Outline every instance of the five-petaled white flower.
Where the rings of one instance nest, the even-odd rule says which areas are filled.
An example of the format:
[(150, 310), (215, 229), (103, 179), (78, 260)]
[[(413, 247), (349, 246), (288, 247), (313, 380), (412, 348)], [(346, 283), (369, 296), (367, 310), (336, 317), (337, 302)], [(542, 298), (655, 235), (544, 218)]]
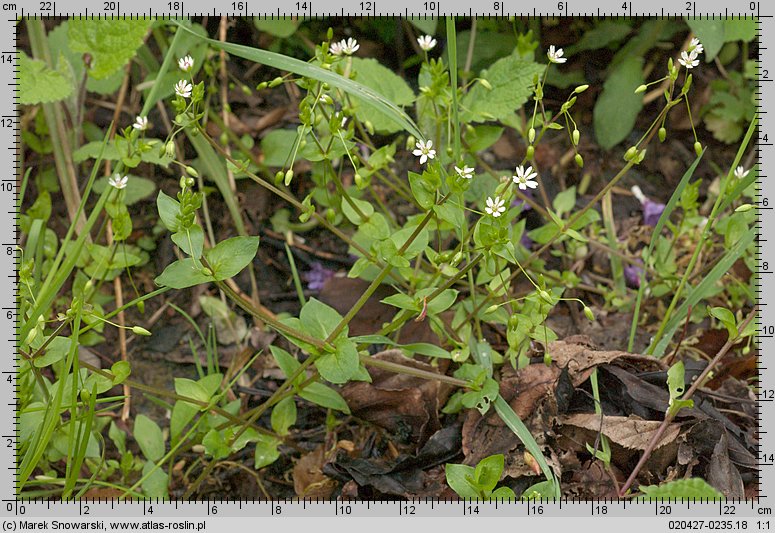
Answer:
[(353, 55), (360, 47), (356, 39), (352, 38), (348, 38), (347, 40), (343, 40), (339, 42), (339, 46), (341, 49), (341, 53), (348, 55)]
[(115, 174), (113, 177), (109, 178), (108, 183), (115, 188), (119, 190), (123, 189), (127, 186), (128, 180), (128, 176), (120, 176), (119, 174)]
[(550, 45), (549, 49), (547, 53), (547, 56), (550, 62), (560, 64), (567, 62), (567, 58), (561, 57), (565, 54), (562, 48), (555, 49), (555, 45)]
[(691, 51), (695, 52), (699, 54), (704, 52), (704, 48), (702, 44), (700, 43), (699, 39), (695, 37), (694, 39), (693, 37), (688, 48), (690, 52)]
[(742, 166), (738, 166), (734, 172), (735, 177), (739, 179), (743, 179), (744, 178), (749, 174), (750, 170), (744, 170), (746, 169)]
[(690, 52), (682, 51), (678, 62), (689, 70), (699, 65), (699, 61), (697, 58), (698, 54), (694, 50)]
[(179, 59), (178, 64), (181, 71), (185, 72), (189, 72), (193, 68), (194, 60), (191, 55), (187, 55)]
[(417, 38), (417, 42), (421, 49), (427, 52), (431, 50), (436, 46), (437, 42), (438, 41), (429, 35), (424, 35)]
[(465, 166), (462, 169), (456, 166), (454, 168), (458, 175), (462, 178), (469, 179), (473, 179), (474, 168), (463, 165)]
[(486, 201), (487, 206), (485, 209), (486, 212), (496, 218), (500, 216), (505, 210), (505, 200), (500, 198), (498, 195), (494, 198), (488, 197)]
[(538, 174), (534, 172), (532, 166), (528, 166), (526, 170), (522, 165), (516, 168), (516, 175), (512, 176), (513, 182), (518, 185), (521, 190), (525, 190), (528, 188), (535, 189), (538, 185), (536, 181), (534, 181)]
[(191, 84), (184, 80), (179, 80), (175, 86), (175, 94), (183, 98), (187, 98), (191, 96), (193, 88)]
[(138, 115), (133, 125), (133, 128), (140, 131), (144, 131), (148, 129), (148, 118), (143, 116)]
[(424, 164), (427, 160), (435, 158), (436, 152), (432, 147), (432, 140), (425, 141), (427, 142), (419, 141), (416, 144), (416, 149), (412, 153), (416, 156), (420, 157), (420, 164)]
[(329, 49), (330, 53), (336, 56), (340, 56), (342, 53), (342, 43), (340, 42), (333, 42), (329, 45)]

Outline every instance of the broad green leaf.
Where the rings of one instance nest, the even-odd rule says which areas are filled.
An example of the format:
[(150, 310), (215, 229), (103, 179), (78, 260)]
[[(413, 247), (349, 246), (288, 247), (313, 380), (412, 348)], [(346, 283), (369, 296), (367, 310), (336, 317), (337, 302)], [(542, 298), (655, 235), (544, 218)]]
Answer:
[(51, 365), (63, 359), (67, 354), (71, 347), (72, 341), (70, 337), (58, 336), (51, 340), (45, 349), (42, 355), (34, 359), (33, 363), (36, 368), (43, 368)]
[(167, 229), (173, 233), (179, 231), (180, 227), (180, 224), (177, 217), (180, 211), (180, 203), (160, 190), (157, 196), (157, 208), (161, 221)]
[(136, 417), (133, 431), (134, 437), (140, 448), (145, 458), (152, 462), (155, 462), (161, 459), (165, 452), (165, 447), (164, 438), (161, 429), (153, 420), (142, 414)]
[(557, 498), (558, 491), (555, 482), (547, 480), (535, 484), (527, 488), (521, 496), (521, 500), (549, 499)]
[(685, 391), (685, 370), (683, 361), (679, 361), (669, 368), (667, 374), (667, 382), (670, 396), (668, 414), (674, 416), (680, 409), (693, 407), (693, 400), (685, 400), (681, 398)]
[[(290, 129), (274, 129), (263, 137), (260, 144), (263, 155), (263, 163), (268, 166), (273, 167), (282, 167), (291, 162), (289, 159), (296, 141), (298, 131)], [(298, 153), (296, 158), (298, 159)]]
[(445, 465), (445, 472), (447, 484), (462, 498), (477, 498), (481, 497), (479, 489), (475, 482), (475, 469), (471, 466), (460, 464), (448, 464)]
[(507, 487), (501, 487), (492, 492), (489, 498), (492, 500), (501, 500), (499, 499), (508, 500), (516, 500), (516, 496), (514, 492), (511, 488)]
[(497, 61), (489, 68), (480, 73), (480, 77), (487, 80), (493, 89), (488, 89), (478, 83), (473, 85), (470, 90), (461, 100), (461, 107), (460, 120), (467, 122), (482, 122), (492, 120), (503, 120), (509, 117), (521, 106), (526, 102), (533, 92), (534, 78), (544, 71), (545, 66), (510, 55)]
[(172, 241), (184, 252), (188, 255), (199, 260), (202, 254), (204, 242), (204, 236), (203, 229), (197, 224), (195, 224), (187, 229), (178, 231), (171, 236)]
[(350, 415), (350, 410), (348, 405), (342, 396), (335, 390), (319, 382), (312, 382), (305, 387), (299, 392), (299, 396), (304, 399), (315, 404), (323, 407), (337, 410)]
[(278, 445), (282, 442), (272, 436), (260, 434), (256, 442), (256, 446), (254, 458), (255, 463), (254, 468), (258, 470), (275, 462), (280, 456), (278, 449)]
[(600, 49), (621, 41), (632, 31), (632, 27), (625, 22), (621, 22), (617, 20), (601, 20), (592, 28), (586, 31), (576, 44), (567, 47), (566, 52), (568, 56), (576, 54), (583, 51)]
[(505, 459), (503, 454), (495, 454), (481, 460), (476, 467), (474, 477), (479, 487), (485, 492), (491, 492), (497, 484), (503, 471), (505, 463)]
[(219, 243), (213, 248), (204, 253), (213, 271), (214, 278), (219, 281), (233, 277), (245, 268), (254, 259), (258, 249), (259, 243), (259, 236), (240, 236), (228, 239)]
[(342, 197), (341, 205), (343, 214), (345, 215), (350, 222), (358, 226), (366, 222), (374, 212), (374, 208), (370, 202), (351, 197), (350, 199), (353, 203), (358, 208), (365, 218), (361, 217), (350, 204), (350, 201)]
[(181, 289), (190, 287), (204, 283), (214, 281), (214, 277), (203, 274), (201, 265), (198, 266), (191, 257), (185, 259), (176, 261), (167, 266), (161, 275), (154, 280), (157, 285), (161, 286), (165, 286), (176, 289)]
[(137, 50), (143, 43), (144, 38), (153, 20), (149, 18), (140, 18), (128, 19), (124, 18), (96, 19), (83, 17), (69, 20), (68, 34), (71, 49), (76, 52), (89, 53), (92, 58), (92, 64), (89, 72), (91, 77), (98, 79), (106, 78), (124, 66), (135, 54)]
[(738, 336), (738, 330), (736, 320), (734, 315), (730, 310), (723, 307), (710, 307), (709, 305), (708, 310), (711, 315), (721, 321), (727, 330), (729, 335), (729, 338), (732, 339)]
[(344, 336), (341, 336), (333, 342), (336, 349), (334, 353), (325, 353), (314, 363), (321, 376), (329, 382), (338, 384), (345, 383), (353, 378), (358, 372), (360, 365), (358, 353), (355, 343)]
[[(129, 175), (127, 184), (124, 190), (124, 204), (128, 206), (136, 203), (150, 196), (156, 191), (157, 187), (155, 183), (149, 179), (133, 175)], [(95, 181), (93, 188), (95, 193), (101, 194), (105, 188), (110, 187), (108, 181), (109, 177), (104, 177)]]
[(131, 373), (131, 367), (128, 361), (118, 361), (112, 365), (110, 370), (113, 375), (112, 384), (115, 385), (121, 384)]
[(640, 486), (639, 489), (644, 495), (641, 499), (646, 499), (667, 498), (671, 499), (678, 498), (704, 498), (717, 500), (724, 499), (724, 495), (701, 478), (692, 478), (688, 479), (681, 479), (654, 486)]
[(299, 25), (299, 19), (289, 17), (285, 17), (270, 19), (259, 17), (254, 17), (254, 24), (259, 31), (268, 33), (276, 37), (283, 38), (289, 37), (295, 33)]
[(336, 327), (342, 318), (336, 310), (320, 301), (315, 298), (311, 298), (302, 308), (299, 317), (305, 333), (321, 340), (325, 340)]
[(438, 190), (441, 184), (441, 180), (435, 172), (426, 172), (419, 174), (409, 171), (408, 175), (410, 186), (414, 197), (422, 208), (427, 210), (435, 205)]
[[(98, 159), (114, 161), (126, 161), (131, 160), (136, 165), (142, 162), (168, 167), (171, 161), (170, 157), (161, 152), (163, 145), (159, 139), (147, 138), (143, 141), (147, 148), (139, 152), (134, 150), (131, 158), (128, 153), (129, 147), (125, 139), (118, 138), (105, 144), (103, 151), (103, 141), (95, 141), (87, 143), (73, 152), (73, 161), (81, 162), (91, 159)], [(95, 190), (98, 183), (103, 182), (107, 185), (107, 178), (103, 178), (95, 182)], [(130, 188), (132, 179), (144, 179), (130, 175), (130, 181), (126, 188)]]
[(180, 400), (175, 403), (172, 410), (170, 418), (170, 440), (173, 445), (177, 444), (179, 438), (182, 434), (183, 430), (196, 415), (200, 411), (200, 407), (185, 401)]
[(393, 346), (411, 354), (417, 354), (440, 358), (450, 359), (451, 355), (448, 351), (435, 345), (427, 343), (420, 343), (400, 344), (387, 337), (379, 335), (365, 335), (363, 336), (351, 337), (351, 340), (357, 343), (382, 344), (389, 346)]
[(725, 42), (725, 23), (722, 19), (696, 18), (687, 18), (686, 22), (702, 44), (704, 48), (703, 56), (706, 62), (711, 62), (716, 56)]
[[(168, 488), (169, 481), (168, 476), (161, 467), (152, 472), (143, 482), (142, 485), (143, 494), (149, 498), (169, 499)], [(155, 466), (154, 462), (148, 461), (143, 465), (143, 477), (150, 472)]]
[[(206, 403), (210, 401), (210, 396), (201, 384), (192, 380), (185, 378), (175, 378), (174, 381), (175, 390), (178, 395), (182, 396)], [(204, 410), (204, 408), (197, 405), (197, 408)]]
[(407, 18), (408, 23), (409, 22), (423, 33), (431, 36), (435, 34), (437, 28), (438, 22), (438, 18), (433, 16), (411, 16)]
[[(454, 304), (458, 295), (458, 291), (454, 289), (446, 289), (439, 294), (436, 298), (427, 302), (428, 314), (433, 315), (438, 314), (444, 311)], [(426, 291), (429, 292), (433, 292), (434, 288)]]
[(230, 455), (231, 450), (227, 443), (223, 432), (211, 428), (202, 439), (202, 444), (205, 448), (205, 452), (210, 455), (216, 460), (224, 459)]
[(59, 70), (54, 70), (48, 67), (45, 62), (30, 58), (21, 50), (18, 55), (19, 79), (19, 103), (29, 105), (58, 101), (69, 97), (73, 91), (73, 83), (66, 71), (62, 70), (61, 65)]
[(497, 142), (502, 135), (505, 128), (497, 126), (487, 125), (480, 125), (473, 127), (465, 133), (465, 143), (472, 152), (477, 152), (485, 150)]
[(635, 89), (643, 83), (643, 75), (642, 70), (643, 60), (639, 57), (629, 57), (621, 62), (608, 76), (603, 86), (603, 90), (594, 107), (593, 116), (595, 134), (600, 145), (607, 150), (624, 140), (631, 131), (638, 115), (643, 105), (642, 95), (634, 93)]
[(724, 34), (725, 42), (728, 42), (741, 40), (745, 42), (751, 42), (756, 38), (757, 24), (757, 20), (754, 17), (750, 18), (731, 18), (724, 21)]
[[(414, 102), (415, 97), (414, 93), (407, 83), (392, 71), (379, 63), (376, 59), (352, 57), (352, 69), (356, 74), (356, 81), (371, 89), (399, 107), (410, 105)], [(402, 125), (388, 115), (371, 105), (368, 101), (354, 96), (353, 103), (358, 119), (364, 122), (369, 121), (377, 132), (384, 133), (394, 133), (402, 130)]]
[(381, 302), (399, 308), (418, 312), (421, 310), (418, 301), (413, 297), (400, 292), (382, 299)]
[[(283, 372), (286, 378), (290, 376), (299, 368), (300, 364), (290, 353), (283, 349), (273, 345), (269, 347), (271, 353), (278, 365)], [(303, 376), (299, 377), (303, 379)]]
[(552, 203), (557, 215), (560, 216), (571, 211), (575, 207), (576, 197), (576, 189), (574, 185), (556, 195)]
[(296, 421), (297, 415), (297, 411), (294, 399), (293, 397), (287, 397), (280, 401), (273, 407), (270, 420), (272, 429), (279, 435), (284, 436), (289, 433), (289, 429)]

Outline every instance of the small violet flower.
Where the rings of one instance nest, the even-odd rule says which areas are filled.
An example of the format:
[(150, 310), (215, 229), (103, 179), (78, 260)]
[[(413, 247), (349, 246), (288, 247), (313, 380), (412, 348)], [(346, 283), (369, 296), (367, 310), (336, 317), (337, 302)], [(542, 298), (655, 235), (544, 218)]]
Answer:
[(734, 176), (739, 179), (743, 179), (744, 178), (749, 174), (750, 170), (751, 169), (747, 170), (742, 166), (738, 166), (734, 172)]
[(178, 64), (181, 71), (186, 72), (190, 72), (194, 65), (194, 60), (191, 55), (187, 55), (179, 59)]
[(561, 57), (565, 54), (562, 48), (555, 49), (555, 45), (550, 45), (547, 55), (548, 58), (551, 63), (561, 64), (566, 62), (568, 58)]
[(143, 116), (138, 115), (133, 125), (133, 128), (140, 131), (146, 131), (148, 128), (148, 118)]
[(437, 45), (437, 40), (429, 35), (424, 35), (416, 39), (418, 44), (422, 50), (427, 52), (433, 49)]
[(641, 203), (643, 215), (643, 221), (645, 225), (655, 227), (665, 208), (665, 204), (653, 201), (646, 197), (640, 188), (636, 185), (631, 188), (632, 193), (639, 201)]
[(175, 94), (183, 98), (187, 98), (191, 96), (193, 88), (191, 84), (184, 80), (179, 80), (175, 86)]
[(643, 270), (640, 266), (631, 264), (624, 267), (624, 275), (626, 283), (632, 288), (640, 288), (640, 278), (643, 272)]
[(127, 186), (128, 180), (128, 176), (120, 176), (119, 174), (115, 174), (114, 176), (108, 179), (108, 183), (113, 187), (119, 190), (123, 189)]
[(699, 65), (698, 55), (696, 51), (690, 51), (692, 52), (682, 51), (678, 62), (689, 70)]
[(427, 142), (419, 141), (416, 144), (416, 149), (412, 152), (414, 156), (420, 157), (420, 164), (424, 164), (427, 160), (435, 158), (436, 152), (432, 147), (432, 140), (425, 141)]
[(321, 290), (327, 281), (334, 276), (335, 272), (322, 266), (319, 262), (313, 262), (309, 271), (304, 274), (307, 284), (309, 290)]
[(520, 190), (525, 190), (528, 188), (535, 189), (538, 185), (534, 179), (538, 176), (537, 172), (534, 172), (532, 166), (528, 166), (526, 170), (522, 165), (516, 168), (516, 175), (512, 176), (513, 182), (518, 185)]
[(460, 177), (465, 179), (469, 179), (469, 180), (473, 178), (474, 168), (463, 165), (465, 166), (462, 169), (454, 165), (455, 170)]
[(487, 206), (485, 209), (486, 212), (496, 218), (500, 216), (505, 210), (505, 200), (500, 198), (498, 195), (494, 198), (488, 197), (486, 201)]

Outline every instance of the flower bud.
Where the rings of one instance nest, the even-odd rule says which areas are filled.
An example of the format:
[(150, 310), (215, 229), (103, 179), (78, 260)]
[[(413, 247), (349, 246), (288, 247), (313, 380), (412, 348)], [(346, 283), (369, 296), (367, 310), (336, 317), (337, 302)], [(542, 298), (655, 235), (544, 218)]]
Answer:
[(529, 145), (527, 149), (526, 155), (526, 159), (532, 161), (534, 157), (535, 149), (533, 145)]
[(273, 88), (283, 83), (283, 79), (280, 75), (271, 81), (268, 86), (271, 88)]
[(694, 144), (694, 150), (697, 156), (699, 157), (702, 153), (702, 146), (700, 142), (698, 141), (697, 140)]
[(145, 336), (152, 336), (151, 332), (144, 328), (140, 326), (133, 326), (131, 329), (132, 332), (138, 335)]
[(334, 223), (336, 217), (336, 213), (333, 209), (329, 208), (326, 211), (325, 216), (328, 222), (332, 224)]
[(294, 171), (292, 169), (288, 169), (285, 173), (284, 178), (284, 183), (287, 187), (290, 184), (294, 175)]
[(489, 81), (485, 79), (479, 79), (479, 83), (489, 91), (493, 88)]
[(354, 176), (354, 181), (359, 190), (360, 189), (364, 188), (365, 184), (363, 177), (357, 172), (356, 172)]
[(275, 184), (278, 185), (281, 183), (284, 177), (284, 174), (282, 170), (278, 170), (274, 178)]
[(510, 329), (516, 329), (519, 323), (519, 319), (518, 315), (514, 314), (509, 317), (508, 325)]
[(268, 87), (268, 83), (266, 82), (261, 82), (256, 86), (256, 90), (259, 91), (260, 91)]
[(735, 212), (746, 212), (751, 210), (755, 207), (751, 204), (744, 204), (742, 205), (741, 205), (735, 209)]
[(587, 84), (579, 86), (574, 90), (575, 95), (576, 94), (578, 94), (582, 93), (588, 89), (589, 85)]
[(450, 263), (454, 265), (457, 264), (463, 259), (463, 255), (462, 251), (458, 251), (452, 259)]
[(144, 314), (145, 310), (145, 304), (144, 300), (140, 300), (136, 305), (137, 310), (142, 314)]
[(594, 314), (591, 309), (587, 306), (585, 305), (583, 308), (583, 312), (585, 316), (586, 316), (588, 320), (593, 321), (595, 320)]
[(624, 159), (627, 161), (631, 161), (637, 154), (637, 148), (636, 146), (632, 146), (625, 152)]
[(553, 304), (552, 296), (546, 291), (541, 289), (538, 292), (539, 296), (546, 302), (550, 304)]
[(175, 156), (176, 150), (174, 142), (170, 141), (166, 143), (165, 148), (165, 155), (170, 158), (174, 158)]
[(635, 94), (639, 94), (644, 92), (647, 90), (647, 86), (644, 84), (642, 84), (636, 88), (635, 93)]
[(660, 127), (658, 133), (658, 135), (660, 142), (664, 142), (666, 138), (666, 128), (664, 127)]
[(186, 173), (195, 178), (199, 176), (197, 170), (190, 166), (187, 166), (185, 167)]
[(584, 164), (584, 162), (582, 156), (579, 154), (577, 152), (574, 158), (576, 164), (579, 168), (583, 168)]
[(500, 305), (494, 304), (490, 306), (485, 310), (485, 314), (488, 314), (493, 313), (497, 311)]
[(528, 140), (530, 144), (533, 144), (535, 140), (536, 132), (534, 128), (532, 127), (531, 127), (528, 132)]
[(83, 387), (80, 391), (80, 398), (83, 403), (88, 403), (90, 399), (91, 395), (88, 389), (84, 388)]
[(580, 134), (579, 130), (574, 128), (573, 132), (572, 133), (572, 140), (574, 145), (578, 145), (580, 138)]
[(203, 275), (208, 276), (212, 276), (213, 274), (212, 270), (207, 267), (203, 267), (200, 271)]

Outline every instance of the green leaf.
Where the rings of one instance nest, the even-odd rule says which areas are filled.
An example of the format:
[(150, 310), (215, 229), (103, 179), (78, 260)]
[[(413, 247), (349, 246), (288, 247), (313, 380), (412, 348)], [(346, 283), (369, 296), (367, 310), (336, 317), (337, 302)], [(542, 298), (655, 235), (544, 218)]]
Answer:
[(557, 498), (558, 491), (554, 481), (550, 481), (546, 480), (535, 484), (526, 489), (521, 496), (522, 500), (548, 499)]
[[(264, 157), (263, 161), (266, 166), (275, 167), (282, 167), (289, 163), (291, 153), (296, 142), (297, 132), (295, 129), (275, 129), (264, 136), (261, 140), (261, 150)], [(298, 160), (298, 153), (296, 158)]]
[(165, 452), (165, 447), (164, 438), (161, 429), (153, 420), (142, 414), (136, 417), (133, 431), (134, 437), (146, 459), (150, 461), (155, 462), (161, 459)]
[(727, 329), (730, 339), (736, 338), (739, 334), (735, 317), (731, 311), (722, 307), (710, 307), (709, 305), (708, 310), (710, 315), (718, 319)]
[(67, 354), (71, 348), (72, 340), (70, 337), (56, 336), (49, 342), (42, 356), (37, 357), (32, 361), (34, 366), (37, 368), (43, 368), (51, 365), (63, 359)]
[[(131, 161), (135, 166), (141, 162), (145, 162), (161, 166), (168, 167), (172, 159), (164, 153), (160, 153), (162, 142), (158, 139), (148, 138), (144, 139), (145, 149), (138, 151), (133, 149), (133, 155), (129, 156), (129, 147), (126, 140), (122, 138), (117, 138), (105, 144), (103, 151), (103, 141), (95, 141), (87, 143), (73, 152), (73, 161), (81, 162), (91, 159), (98, 159), (114, 161)], [(108, 185), (107, 180), (110, 178), (101, 178), (95, 182), (95, 191), (98, 183), (104, 183), (103, 188)], [(132, 187), (132, 180), (140, 180), (145, 179), (130, 175), (130, 180), (126, 188)]]
[[(402, 107), (412, 104), (415, 99), (415, 94), (406, 82), (392, 71), (379, 63), (376, 59), (352, 57), (352, 68), (356, 75), (356, 81), (372, 90), (397, 106)], [(388, 114), (371, 105), (369, 100), (353, 97), (352, 102), (358, 119), (363, 122), (370, 121), (377, 132), (384, 133), (394, 133), (402, 130), (402, 125)]]
[(257, 439), (254, 459), (255, 461), (254, 468), (258, 470), (275, 462), (280, 456), (278, 449), (278, 447), (281, 441), (269, 435), (260, 434)]
[(497, 126), (487, 125), (474, 126), (471, 130), (466, 131), (465, 140), (467, 146), (471, 152), (479, 152), (485, 150), (497, 142), (502, 135), (505, 128)]
[(300, 397), (308, 401), (320, 406), (340, 411), (346, 414), (350, 414), (350, 409), (343, 397), (338, 392), (322, 383), (316, 382), (312, 382), (298, 392)]
[(478, 83), (473, 85), (468, 93), (462, 98), (460, 120), (467, 122), (482, 122), (490, 120), (503, 120), (511, 116), (518, 108), (524, 104), (533, 93), (534, 77), (543, 73), (545, 67), (534, 62), (521, 59), (514, 54), (496, 61), (489, 69), (481, 71), (480, 77), (487, 80), (493, 88), (489, 90)]
[[(161, 467), (155, 470), (143, 481), (142, 486), (143, 494), (149, 498), (158, 498), (167, 499), (169, 498), (168, 489), (169, 480), (167, 475)], [(156, 466), (153, 462), (148, 461), (143, 466), (143, 478)]]
[(445, 465), (445, 473), (447, 484), (462, 498), (478, 498), (481, 496), (479, 488), (475, 482), (475, 469), (471, 466), (460, 464), (448, 464)]
[(706, 62), (711, 62), (717, 55), (721, 49), (725, 41), (725, 22), (721, 19), (717, 19), (687, 18), (686, 21), (688, 25), (700, 41), (704, 48), (704, 57)]
[(717, 500), (724, 499), (724, 495), (701, 478), (691, 478), (689, 479), (681, 479), (654, 486), (640, 486), (639, 489), (645, 496), (640, 499), (665, 498), (704, 498)]
[(295, 33), (299, 25), (299, 19), (295, 19), (291, 17), (285, 17), (270, 19), (263, 17), (254, 17), (254, 25), (259, 31), (268, 33), (276, 37), (283, 38), (289, 37)]
[(427, 171), (422, 174), (418, 174), (410, 171), (408, 175), (410, 186), (414, 197), (422, 208), (427, 210), (434, 206), (436, 201), (437, 192), (441, 185), (441, 181), (438, 175), (434, 172)]
[(585, 32), (580, 40), (574, 45), (567, 47), (566, 51), (568, 56), (576, 54), (583, 51), (600, 49), (623, 40), (632, 30), (631, 26), (625, 22), (621, 22), (613, 20), (602, 20), (593, 27)]
[(314, 363), (321, 376), (329, 382), (338, 384), (345, 383), (353, 378), (359, 370), (360, 364), (357, 348), (354, 342), (353, 342), (343, 335), (333, 342), (336, 349), (335, 353), (326, 353)]
[(185, 253), (194, 258), (199, 259), (202, 254), (204, 242), (204, 236), (203, 229), (197, 224), (195, 224), (187, 229), (182, 229), (175, 233), (171, 237), (172, 241)]
[(167, 266), (161, 275), (154, 280), (157, 285), (164, 286), (176, 289), (181, 289), (216, 280), (212, 277), (202, 273), (202, 267), (197, 265), (191, 257), (185, 259), (176, 261)]
[(634, 93), (635, 89), (643, 83), (643, 75), (642, 71), (643, 59), (639, 57), (629, 57), (621, 62), (608, 76), (603, 86), (603, 90), (594, 107), (593, 116), (595, 134), (600, 145), (606, 150), (611, 148), (626, 138), (631, 131), (638, 115), (643, 106), (643, 100), (642, 95)]
[(180, 230), (180, 223), (177, 217), (180, 211), (180, 203), (160, 190), (157, 196), (157, 209), (162, 222), (167, 229), (173, 233)]
[(350, 202), (346, 198), (342, 198), (341, 205), (343, 213), (351, 223), (358, 226), (366, 222), (374, 212), (374, 208), (370, 202), (351, 197), (350, 199), (358, 208), (365, 218), (361, 217), (350, 204)]
[(756, 38), (757, 22), (753, 16), (751, 19), (735, 18), (729, 18), (724, 21), (724, 36), (725, 42), (737, 41), (741, 40), (745, 42), (751, 42)]
[(552, 203), (557, 215), (561, 217), (562, 215), (571, 211), (575, 207), (576, 197), (576, 187), (573, 186), (557, 194)]
[(693, 407), (693, 400), (684, 400), (680, 398), (685, 393), (685, 370), (683, 361), (679, 361), (670, 367), (667, 373), (667, 382), (670, 396), (668, 414), (674, 416), (680, 409)]
[(437, 28), (438, 22), (438, 18), (431, 16), (411, 16), (407, 18), (408, 23), (409, 22), (423, 33), (431, 36), (435, 34)]
[(324, 341), (340, 322), (342, 317), (336, 310), (320, 301), (315, 298), (311, 298), (302, 308), (299, 317), (304, 330), (307, 334)]
[(32, 59), (21, 50), (18, 56), (19, 78), (19, 103), (29, 105), (58, 101), (69, 97), (73, 91), (73, 84), (66, 71), (62, 69), (62, 64), (59, 70), (54, 70), (48, 67), (44, 61)]
[(202, 439), (202, 444), (205, 448), (205, 452), (210, 455), (216, 460), (224, 459), (230, 455), (231, 450), (227, 443), (223, 432), (211, 428)]
[(110, 370), (113, 375), (112, 384), (116, 385), (120, 384), (125, 381), (127, 377), (131, 374), (131, 369), (130, 364), (126, 361), (118, 361), (112, 365)]
[(382, 299), (381, 302), (396, 307), (417, 312), (421, 310), (419, 304), (415, 298), (400, 292)]
[(259, 244), (259, 236), (241, 236), (228, 239), (219, 243), (213, 248), (204, 253), (213, 271), (214, 278), (219, 281), (233, 277), (245, 268), (255, 258)]
[(496, 454), (483, 459), (476, 465), (474, 477), (479, 487), (486, 493), (491, 492), (497, 484), (503, 471), (505, 463), (505, 459), (503, 454)]
[(492, 492), (489, 498), (491, 500), (501, 499), (506, 500), (516, 500), (516, 496), (514, 492), (511, 488), (507, 487), (501, 487)]
[(297, 415), (297, 411), (294, 399), (293, 397), (287, 397), (280, 401), (273, 407), (271, 415), (271, 427), (279, 435), (284, 436), (289, 433), (289, 429), (296, 421)]
[[(157, 189), (156, 185), (152, 180), (134, 175), (128, 175), (128, 181), (124, 191), (123, 203), (128, 206), (132, 205), (152, 195)], [(93, 188), (95, 193), (100, 194), (109, 186), (108, 177), (104, 177), (95, 181)]]
[(76, 52), (89, 53), (92, 58), (92, 65), (89, 73), (91, 77), (98, 79), (106, 78), (124, 66), (135, 54), (137, 50), (143, 43), (144, 38), (153, 21), (149, 18), (138, 18), (128, 19), (124, 18), (96, 19), (83, 17), (69, 20), (68, 34), (71, 49)]
[[(286, 378), (290, 377), (295, 371), (299, 368), (300, 364), (290, 353), (283, 349), (273, 345), (269, 347), (271, 353), (278, 365), (283, 372)], [(303, 379), (303, 375), (298, 377)], [(300, 379), (296, 380), (300, 382)]]
[[(178, 395), (193, 399), (202, 402), (208, 403), (210, 400), (210, 395), (206, 389), (199, 383), (186, 378), (175, 378), (174, 381), (175, 390)], [(199, 409), (203, 410), (207, 407), (201, 407), (197, 406)]]

